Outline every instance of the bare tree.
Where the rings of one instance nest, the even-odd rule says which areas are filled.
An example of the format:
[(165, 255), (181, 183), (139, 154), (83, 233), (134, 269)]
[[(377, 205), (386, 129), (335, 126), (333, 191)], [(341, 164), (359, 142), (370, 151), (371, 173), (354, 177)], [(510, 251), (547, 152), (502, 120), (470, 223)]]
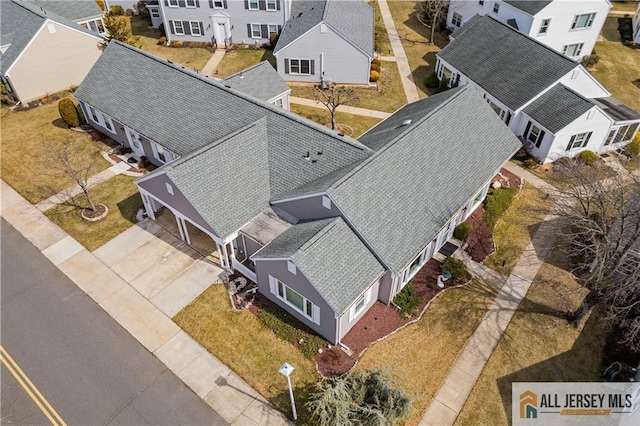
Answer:
[(449, 0), (426, 0), (417, 4), (416, 7), (418, 11), (416, 16), (420, 23), (425, 26), (430, 27), (431, 31), (429, 43), (434, 44), (434, 37), (435, 29), (444, 23), (446, 19), (449, 4)]
[(589, 291), (578, 310), (564, 314), (565, 318), (573, 322), (579, 321), (593, 306), (600, 304), (606, 305), (608, 319), (621, 324), (628, 344), (640, 349), (640, 268), (634, 268), (634, 258), (640, 251), (640, 176), (632, 172), (619, 171), (613, 175), (606, 169), (582, 165), (575, 161), (568, 161), (562, 167), (561, 174), (564, 187), (555, 206), (559, 217), (565, 221), (564, 237), (568, 244), (568, 254), (575, 274)]
[(332, 84), (329, 88), (323, 89), (319, 86), (314, 87), (314, 99), (322, 103), (329, 111), (331, 115), (332, 130), (336, 130), (337, 125), (336, 120), (336, 116), (337, 108), (341, 105), (347, 105), (359, 99), (358, 93), (354, 89), (343, 86), (339, 86)]

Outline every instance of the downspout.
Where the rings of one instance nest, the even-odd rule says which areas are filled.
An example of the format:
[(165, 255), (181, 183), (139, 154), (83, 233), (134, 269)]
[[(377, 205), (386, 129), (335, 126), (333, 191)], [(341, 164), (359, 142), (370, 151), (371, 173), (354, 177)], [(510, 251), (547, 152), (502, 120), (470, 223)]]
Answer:
[(341, 345), (340, 340), (341, 340), (339, 336), (340, 336), (340, 316), (339, 318), (337, 314), (335, 315), (336, 321), (336, 333), (334, 341), (334, 345)]

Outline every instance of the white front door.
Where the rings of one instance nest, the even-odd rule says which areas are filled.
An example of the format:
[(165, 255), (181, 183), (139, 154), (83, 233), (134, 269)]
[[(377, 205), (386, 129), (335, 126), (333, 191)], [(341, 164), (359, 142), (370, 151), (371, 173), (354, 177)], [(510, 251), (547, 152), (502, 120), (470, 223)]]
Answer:
[(140, 140), (140, 136), (138, 133), (127, 127), (126, 128), (126, 134), (131, 148), (136, 155), (140, 156), (146, 156)]
[(211, 16), (213, 29), (215, 40), (217, 47), (226, 47), (231, 44), (231, 40), (230, 23), (229, 16), (221, 12), (215, 12), (217, 13)]

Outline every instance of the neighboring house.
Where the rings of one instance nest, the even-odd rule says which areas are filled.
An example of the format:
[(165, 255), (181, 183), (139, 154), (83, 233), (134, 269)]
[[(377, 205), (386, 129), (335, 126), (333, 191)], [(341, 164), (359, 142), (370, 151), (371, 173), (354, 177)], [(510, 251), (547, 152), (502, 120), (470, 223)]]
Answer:
[(460, 28), (475, 15), (489, 15), (509, 25), (520, 32), (573, 59), (579, 60), (591, 54), (606, 19), (608, 12), (612, 6), (608, 0), (589, 0), (583, 1), (567, 0), (450, 0), (447, 18), (447, 27), (453, 29)]
[(632, 19), (633, 35), (633, 41), (636, 43), (640, 43), (640, 3), (639, 3), (635, 14)]
[(370, 64), (374, 56), (374, 10), (362, 0), (327, 0), (313, 1), (294, 1), (290, 18), (283, 28), (274, 51), (278, 72), (286, 81), (318, 82), (323, 81), (341, 83), (364, 84), (369, 83)]
[(13, 0), (1, 2), (0, 19), (2, 23), (0, 27), (0, 78), (7, 84), (10, 91), (21, 102), (29, 102), (42, 97), (80, 84), (91, 68), (101, 55), (105, 40), (99, 35), (67, 19), (29, 3)]
[(521, 145), (472, 86), (453, 89), (406, 106), (356, 140), (234, 89), (235, 75), (227, 85), (113, 40), (75, 94), (94, 127), (159, 164), (166, 164), (136, 181), (146, 210), (152, 220), (160, 209), (175, 216), (181, 238), (190, 244), (189, 224), (213, 238), (223, 267), (235, 270), (257, 283), (260, 292), (333, 343), (337, 343), (377, 300), (388, 304), (485, 198), (491, 179)]
[(639, 240), (640, 219), (640, 192), (635, 192), (630, 198), (627, 204), (619, 211), (620, 216), (615, 220), (609, 233), (609, 241), (615, 245), (614, 253), (618, 253), (619, 262), (616, 269), (618, 276), (621, 280), (625, 280), (635, 275), (636, 277), (640, 276), (640, 238)]
[(439, 78), (446, 80), (449, 86), (462, 85), (470, 83), (482, 90), (486, 100), (510, 129), (521, 139), (527, 150), (541, 162), (550, 162), (564, 156), (572, 157), (584, 150), (600, 152), (621, 148), (632, 140), (639, 128), (640, 114), (617, 100), (581, 65), (492, 17), (476, 15), (462, 28), (454, 33), (455, 39), (437, 54), (436, 72)]
[(288, 19), (292, 0), (161, 0), (159, 4), (168, 43), (178, 41), (201, 42), (212, 43), (221, 47), (226, 47), (232, 44), (263, 45), (270, 42), (270, 36), (279, 34), (284, 23)]
[(264, 61), (257, 64), (230, 76), (222, 80), (225, 86), (267, 102), (284, 109), (289, 110), (290, 108), (289, 98), (291, 91), (289, 87), (271, 65), (268, 61)]
[(152, 0), (145, 6), (148, 10), (151, 21), (152, 27), (157, 29), (163, 24), (162, 11), (161, 6), (160, 8), (159, 0)]
[(22, 0), (27, 3), (38, 6), (45, 12), (51, 12), (74, 22), (90, 30), (98, 33), (102, 35), (106, 34), (107, 32), (103, 19), (103, 12), (94, 0)]

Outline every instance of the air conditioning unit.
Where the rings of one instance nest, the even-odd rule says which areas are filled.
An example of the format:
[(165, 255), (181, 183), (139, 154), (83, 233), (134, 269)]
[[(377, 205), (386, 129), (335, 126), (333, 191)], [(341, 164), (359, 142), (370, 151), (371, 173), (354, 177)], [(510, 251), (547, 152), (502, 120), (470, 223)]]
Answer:
[(321, 83), (321, 89), (325, 90), (328, 89), (331, 85), (331, 78), (326, 76), (322, 78)]

